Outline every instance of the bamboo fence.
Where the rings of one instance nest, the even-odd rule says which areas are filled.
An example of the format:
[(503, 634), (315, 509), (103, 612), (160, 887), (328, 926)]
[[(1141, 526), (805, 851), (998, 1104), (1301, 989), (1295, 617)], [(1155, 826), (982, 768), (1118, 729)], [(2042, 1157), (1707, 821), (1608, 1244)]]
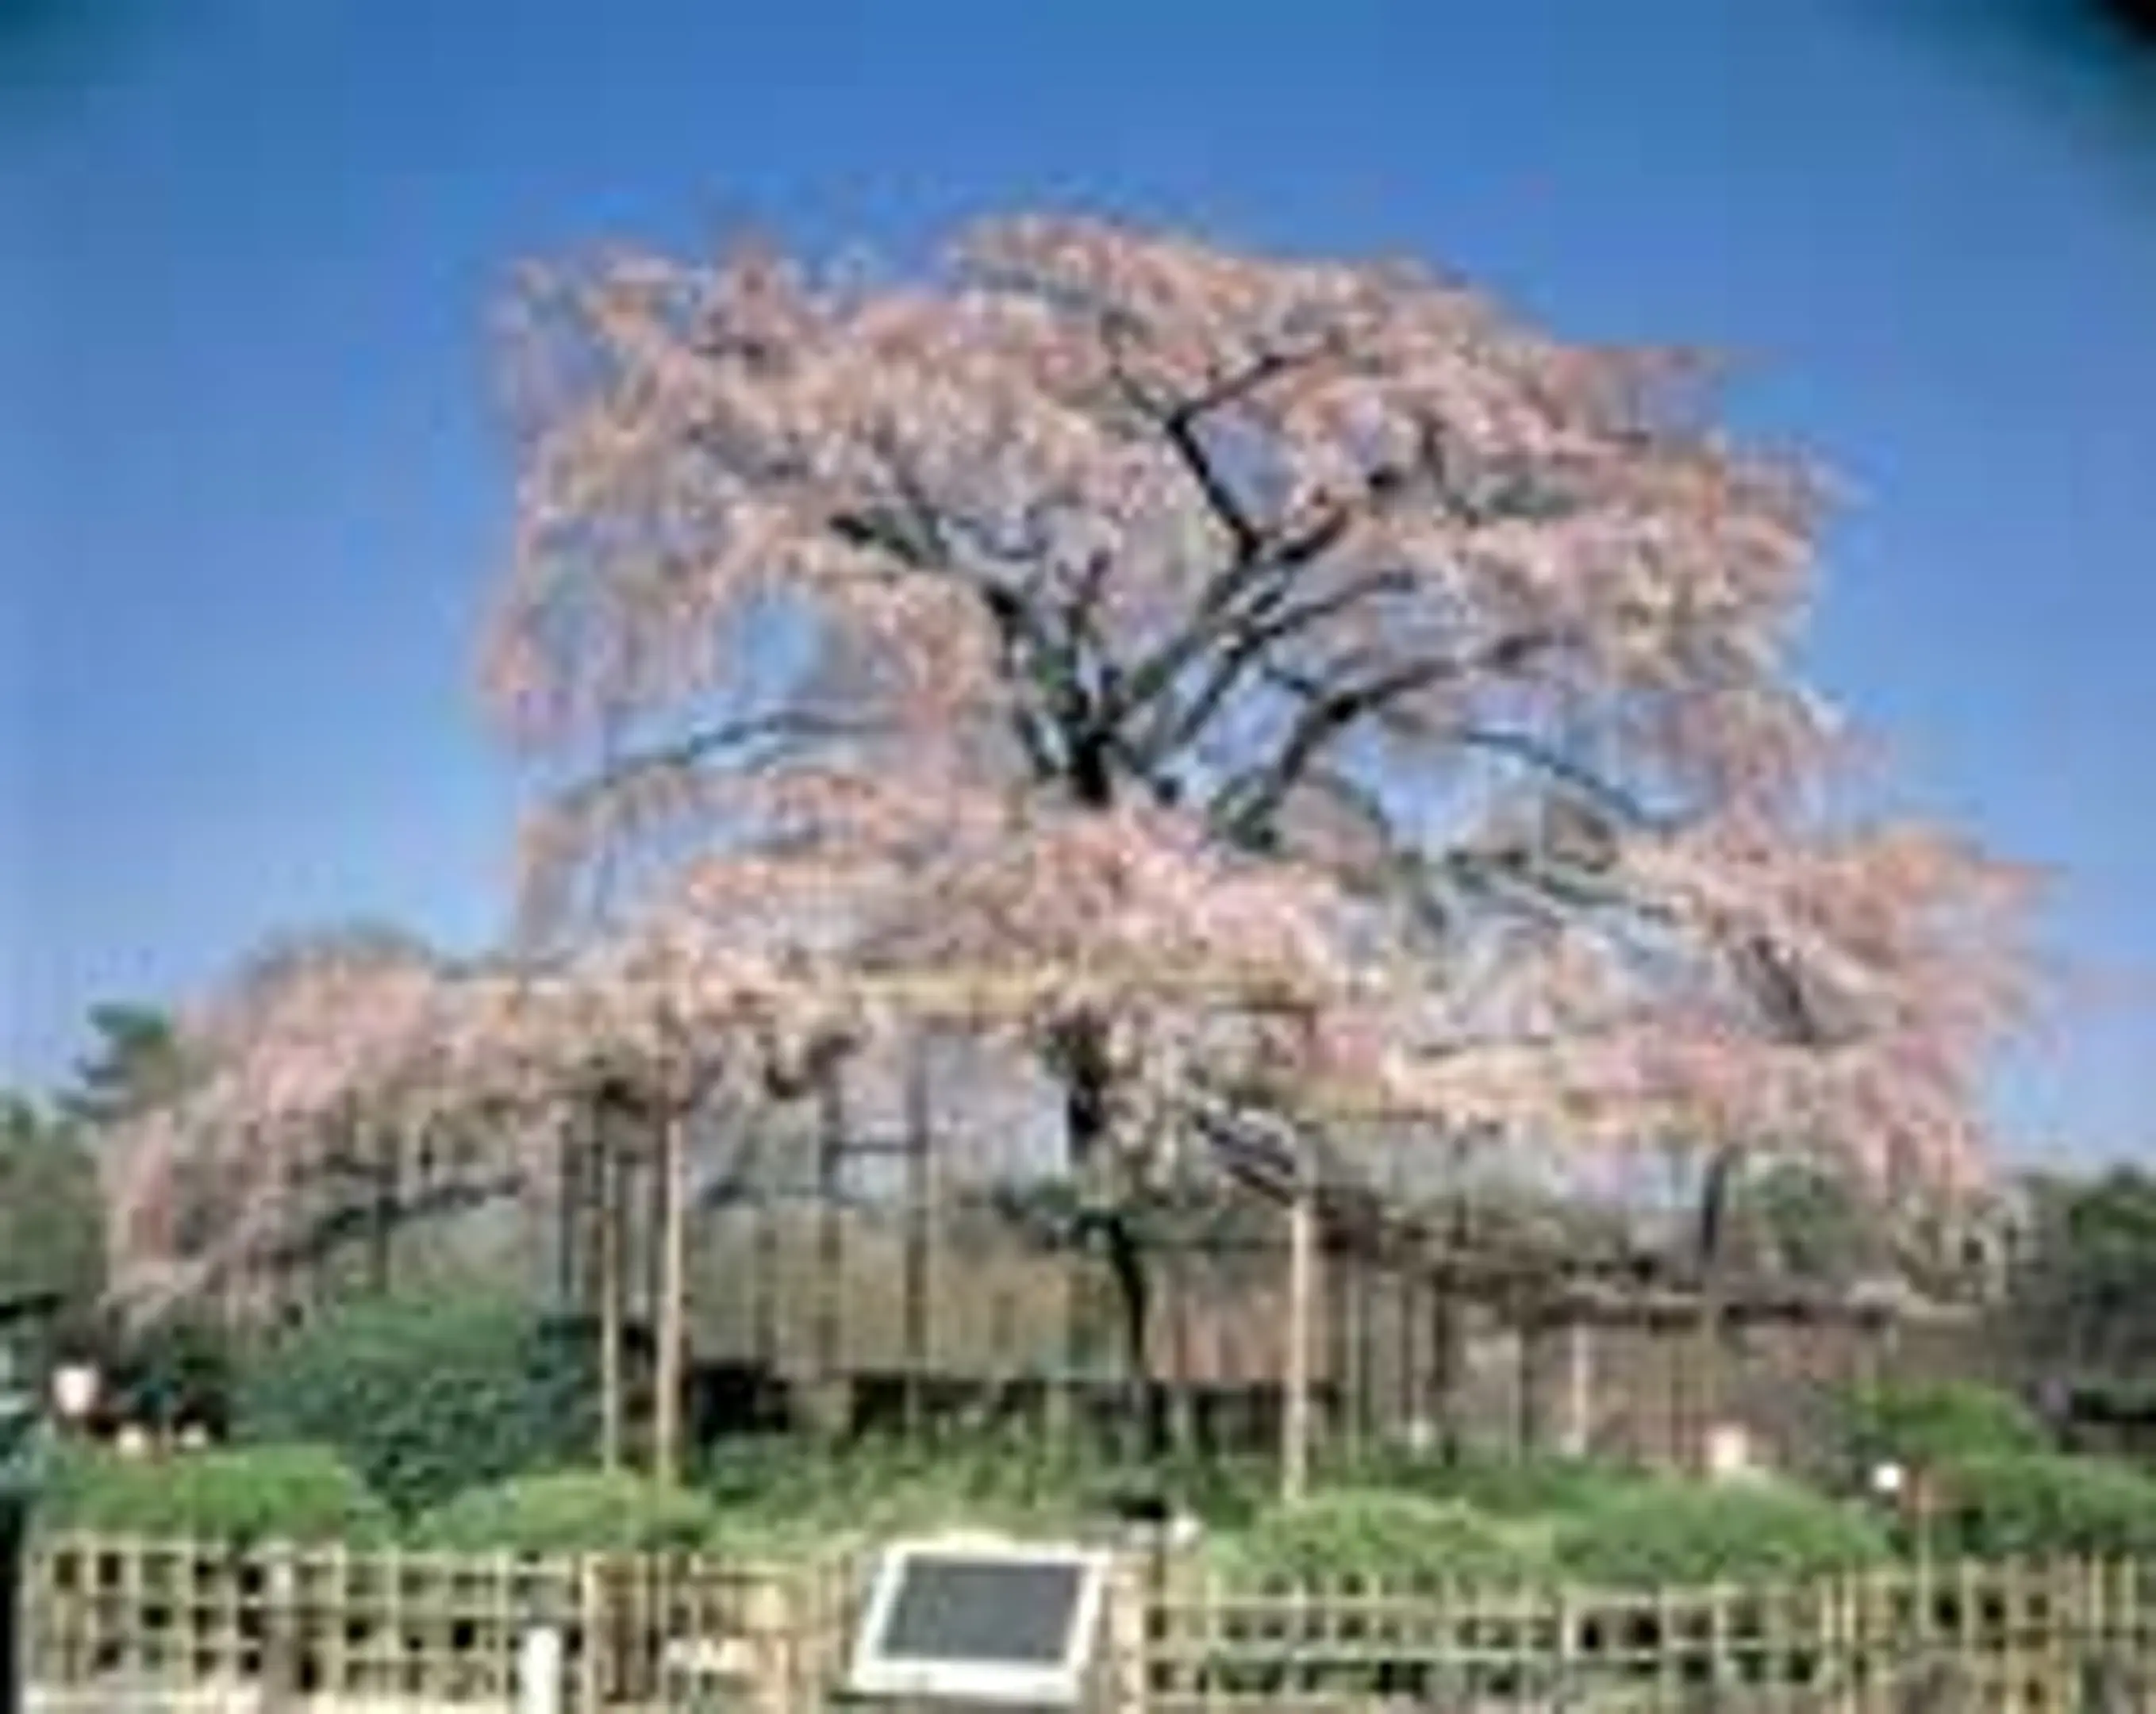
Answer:
[(1254, 1593), (1172, 1571), (1156, 1582), (1144, 1628), (1144, 1697), (1151, 1714), (1259, 1708), (1640, 1711), (1881, 1714), (2156, 1714), (2156, 1567), (2125, 1563), (1918, 1564), (1782, 1587), (1715, 1588), (1638, 1593), (1538, 1588), (1390, 1589), (1354, 1584)]
[(726, 1706), (785, 1711), (816, 1706), (835, 1675), (854, 1578), (846, 1563), (774, 1569), (676, 1556), (604, 1555), (552, 1557), (424, 1552), (385, 1547), (229, 1546), (64, 1535), (40, 1542), (30, 1559), (24, 1594), (33, 1709), (116, 1714), (177, 1707), (268, 1714), (506, 1710), (516, 1704), (518, 1654), (528, 1633), (543, 1628), (558, 1633), (567, 1667), (562, 1708), (591, 1714)]
[[(1266, 1590), (1237, 1587), (1195, 1563), (1129, 1559), (1115, 1578), (1104, 1640), (1098, 1705), (1120, 1714), (1229, 1714), (1236, 1710), (1571, 1711), (1575, 1714), (2156, 1714), (2156, 1566), (2123, 1562), (1917, 1564), (1783, 1586), (1633, 1593), (1547, 1588), (1388, 1588), (1351, 1583)], [(772, 1569), (673, 1556), (462, 1556), (372, 1547), (253, 1547), (66, 1536), (36, 1546), (25, 1588), (33, 1714), (468, 1714), (514, 1706), (518, 1648), (534, 1627), (559, 1632), (567, 1666), (565, 1714), (700, 1714), (724, 1708), (789, 1714), (830, 1706), (839, 1686), (860, 1578), (858, 1561)]]

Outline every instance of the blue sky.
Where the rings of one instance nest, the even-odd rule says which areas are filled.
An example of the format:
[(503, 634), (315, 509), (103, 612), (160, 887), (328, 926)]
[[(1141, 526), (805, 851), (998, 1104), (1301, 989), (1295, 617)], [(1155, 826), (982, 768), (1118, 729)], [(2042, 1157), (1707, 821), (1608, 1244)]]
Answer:
[(459, 945), (494, 933), (506, 890), (517, 783), (479, 723), (469, 685), (474, 616), (506, 550), (511, 476), (492, 405), (489, 319), (515, 261), (613, 237), (691, 246), (750, 220), (812, 248), (853, 242), (912, 259), (970, 215), (1050, 205), (1199, 225), (1227, 239), (1326, 253), (1417, 253), (1475, 277), (1567, 333), (1720, 345), (1743, 359), (1738, 419), (1829, 461), (1856, 493), (1830, 534), (1814, 659), (1817, 675), (1888, 740), (1919, 797), (2059, 875), (2055, 943), (2113, 976), (2113, 1001), (2035, 1044), (2000, 1075), (2001, 1114), (2034, 1147), (2146, 1152), (2156, 1090), (2156, 808), (2140, 753), (2155, 720), (2156, 121), (2137, 164), (2113, 95), (2066, 67), (2029, 70), (1942, 3), (1906, 27), (1893, 0), (1545, 0), (789, 3), (172, 0), (9, 80), (0, 139), (12, 254), (1, 253), (0, 613), (0, 1078), (44, 1081), (64, 1067), (91, 1000), (177, 993), (276, 927), (353, 916), (393, 916)]

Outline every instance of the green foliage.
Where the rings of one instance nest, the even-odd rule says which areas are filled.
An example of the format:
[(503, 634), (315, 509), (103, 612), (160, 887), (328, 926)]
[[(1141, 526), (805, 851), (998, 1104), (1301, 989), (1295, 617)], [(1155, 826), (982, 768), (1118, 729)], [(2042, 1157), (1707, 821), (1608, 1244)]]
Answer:
[(336, 1311), (280, 1342), (247, 1368), (239, 1388), (237, 1431), (254, 1440), (307, 1439), (336, 1445), (395, 1508), (408, 1514), (431, 1507), (464, 1491), (536, 1470), (572, 1465), (592, 1445), (596, 1391), (588, 1341), (549, 1325), (526, 1306), (504, 1298), (380, 1299)]
[(1846, 1177), (1804, 1159), (1766, 1161), (1740, 1192), (1740, 1211), (1764, 1253), (1760, 1261), (1776, 1272), (1805, 1280), (1848, 1280), (1879, 1265), (1881, 1246), (1878, 1214)]
[(39, 1409), (35, 1393), (24, 1383), (9, 1346), (0, 1342), (0, 1509), (18, 1501), (35, 1486), (38, 1463)]
[(1378, 1490), (1338, 1489), (1319, 1492), (1299, 1503), (1281, 1506), (1260, 1516), (1249, 1528), (1220, 1540), (1217, 1548), (1225, 1568), (1236, 1580), (1265, 1586), (1318, 1586), (1355, 1580), (1397, 1588), (1527, 1581), (1545, 1576), (1550, 1567), (1537, 1542), (1463, 1504)]
[(228, 1427), (233, 1412), (233, 1393), (243, 1353), (235, 1334), (207, 1316), (181, 1314), (126, 1333), (106, 1352), (105, 1377), (108, 1394), (116, 1415), (124, 1420), (166, 1429), (193, 1424), (221, 1433)]
[(91, 1007), (88, 1020), (95, 1041), (91, 1052), (77, 1061), (72, 1085), (59, 1099), (64, 1112), (95, 1134), (152, 1110), (183, 1091), (192, 1075), (187, 1056), (169, 1019), (159, 1009), (127, 1003), (102, 1003)]
[(784, 1439), (731, 1441), (708, 1450), (696, 1483), (718, 1509), (729, 1539), (766, 1547), (815, 1537), (853, 1539), (901, 1531), (976, 1525), (1023, 1534), (1059, 1533), (1098, 1523), (1137, 1497), (1156, 1498), (1217, 1525), (1245, 1520), (1259, 1508), (1273, 1478), (1269, 1469), (1249, 1465), (1170, 1459), (1149, 1467), (1115, 1464), (1078, 1447), (1036, 1434), (1004, 1431), (950, 1434), (929, 1445), (875, 1438), (841, 1449), (815, 1449)]
[(849, 1536), (973, 1523), (1017, 1530), (1065, 1527), (1103, 1501), (1113, 1475), (1106, 1464), (1037, 1437), (984, 1434), (929, 1447), (877, 1439), (842, 1450), (814, 1450), (785, 1441), (734, 1443), (712, 1452), (701, 1478), (703, 1488), (740, 1527), (791, 1532), (814, 1530)]
[(1948, 1382), (1918, 1385), (1874, 1387), (1851, 1394), (1844, 1404), (1843, 1429), (1846, 1452), (1859, 1473), (1885, 1460), (1917, 1467), (1950, 1467), (1970, 1459), (2042, 1452), (2049, 1441), (2044, 1425), (2022, 1402), (2003, 1391), (1969, 1383)]
[(56, 1460), (38, 1516), (47, 1527), (246, 1543), (262, 1542), (372, 1541), (389, 1535), (393, 1523), (388, 1509), (357, 1473), (331, 1447), (294, 1445), (214, 1450), (157, 1460), (125, 1458), (103, 1450), (71, 1448)]
[(563, 1471), (512, 1480), (467, 1491), (416, 1521), (411, 1537), (419, 1545), (444, 1549), (541, 1553), (584, 1552), (691, 1552), (711, 1547), (720, 1534), (721, 1520), (710, 1501), (697, 1494), (627, 1472)]
[[(0, 1319), (8, 1306), (51, 1299), (52, 1311), (32, 1318), (65, 1325), (85, 1321), (104, 1288), (105, 1239), (102, 1193), (95, 1161), (84, 1144), (79, 1128), (20, 1096), (0, 1091)], [(29, 1353), (40, 1367), (50, 1353), (40, 1348)]]
[(1609, 1495), (1559, 1526), (1555, 1537), (1556, 1561), (1567, 1577), (1585, 1583), (1613, 1587), (1666, 1587), (1713, 1583), (1794, 1581), (1871, 1565), (1888, 1557), (1889, 1547), (1883, 1531), (1862, 1512), (1794, 1487), (1766, 1482), (1711, 1486), (1664, 1479)]
[(1548, 1455), (1505, 1457), (1477, 1453), (1448, 1460), (1393, 1448), (1359, 1456), (1326, 1473), (1327, 1481), (1346, 1487), (1381, 1488), (1459, 1502), (1496, 1516), (1511, 1519), (1537, 1518), (1577, 1511), (1612, 1494), (1629, 1490), (1643, 1480), (1636, 1473), (1608, 1462)]
[(2026, 1355), (2046, 1370), (2125, 1375), (2156, 1369), (2156, 1173), (2123, 1166), (2093, 1179), (2046, 1178), (2030, 1185), (2035, 1211), (2034, 1252), (2017, 1273), (2012, 1307)]
[(2156, 1482), (2128, 1466), (2106, 1460), (2041, 1453), (1997, 1455), (1960, 1462), (1946, 1479), (1941, 1512), (1934, 1526), (1934, 1545), (1942, 1551), (1984, 1558), (2063, 1555), (2156, 1556)]
[(1278, 1485), (1278, 1471), (1270, 1460), (1249, 1457), (1212, 1457), (1194, 1455), (1172, 1455), (1162, 1461), (1158, 1473), (1158, 1487), (1177, 1508), (1188, 1513), (1212, 1529), (1235, 1529), (1248, 1526), (1272, 1503)]

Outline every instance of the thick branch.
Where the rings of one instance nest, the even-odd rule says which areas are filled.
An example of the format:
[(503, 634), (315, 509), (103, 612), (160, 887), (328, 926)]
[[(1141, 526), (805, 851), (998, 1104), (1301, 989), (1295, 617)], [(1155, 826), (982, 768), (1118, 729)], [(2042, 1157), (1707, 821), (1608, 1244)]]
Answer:
[(1629, 824), (1645, 828), (1660, 825), (1662, 820), (1633, 793), (1531, 733), (1512, 729), (1468, 726), (1451, 729), (1447, 736), (1462, 747), (1486, 751), (1522, 761)]
[(1517, 671), (1538, 654), (1559, 646), (1561, 634), (1537, 630), (1512, 634), (1465, 659), (1450, 657), (1410, 661), (1371, 678), (1329, 688), (1314, 684), (1296, 686), (1308, 699), (1273, 760), (1260, 770), (1235, 777), (1216, 795), (1211, 810), (1215, 824), (1233, 843), (1261, 846), (1272, 839), (1278, 813), (1325, 751), (1346, 731), (1387, 706), (1440, 684), (1481, 673)]
[(1110, 370), (1125, 400), (1157, 423), (1232, 543), (1236, 563), (1247, 564), (1261, 557), (1267, 533), (1244, 505), (1202, 440), (1204, 420), (1209, 415), (1245, 398), (1268, 381), (1317, 358), (1323, 348), (1265, 353), (1199, 394), (1170, 405), (1153, 398), (1122, 364), (1116, 350), (1122, 343), (1116, 321), (1103, 320), (1102, 339), (1110, 353)]
[(572, 818), (592, 808), (639, 777), (689, 771), (715, 755), (765, 741), (814, 742), (874, 735), (880, 728), (878, 723), (860, 716), (803, 708), (785, 708), (700, 728), (665, 746), (617, 757), (558, 800), (558, 808)]
[[(1293, 636), (1337, 618), (1368, 600), (1410, 588), (1411, 576), (1396, 567), (1355, 578), (1325, 593), (1282, 608), (1278, 603), (1290, 585), (1283, 579), (1271, 599), (1259, 603), (1232, 622), (1209, 623), (1202, 618), (1183, 634), (1184, 644), (1173, 657), (1161, 656), (1163, 669), (1171, 676), (1216, 641), (1234, 639), (1214, 654), (1213, 669), (1185, 703), (1168, 708), (1139, 743), (1144, 754), (1163, 759), (1197, 737), (1250, 670), (1270, 649)], [(1238, 635), (1234, 628), (1238, 622), (1245, 627)]]

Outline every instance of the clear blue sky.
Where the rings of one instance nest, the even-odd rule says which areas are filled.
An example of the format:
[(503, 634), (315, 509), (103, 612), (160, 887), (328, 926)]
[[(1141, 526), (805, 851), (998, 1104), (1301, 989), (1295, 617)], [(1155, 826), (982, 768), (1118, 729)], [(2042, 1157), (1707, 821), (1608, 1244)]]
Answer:
[(1229, 239), (1327, 252), (1417, 252), (1478, 278), (1567, 332), (1721, 344), (1746, 358), (1742, 420), (1828, 459), (1859, 496), (1831, 533), (1815, 663), (1820, 677), (1892, 742), (1919, 796), (2061, 874), (2054, 939), (2143, 994), (2071, 1024), (2001, 1074), (2002, 1112), (2031, 1142), (2103, 1153), (2147, 1151), (2156, 1131), (2156, 1030), (2140, 976), (2156, 965), (2156, 796), (2143, 752), (2156, 715), (2156, 124), (2137, 167), (2105, 90), (1949, 28), (1891, 25), (1893, 0), (1290, 0), (554, 4), (532, 0), (173, 0), (38, 66), (43, 91), (8, 88), (0, 316), (0, 1078), (45, 1080), (64, 1066), (92, 999), (174, 994), (275, 926), (357, 914), (396, 916), (459, 945), (493, 934), (505, 891), (516, 784), (476, 721), (468, 675), (474, 613), (506, 547), (510, 476), (491, 408), (488, 316), (515, 260), (611, 236), (689, 245), (748, 218), (814, 247), (857, 239), (905, 259), (971, 214), (1049, 204), (1202, 225)]

